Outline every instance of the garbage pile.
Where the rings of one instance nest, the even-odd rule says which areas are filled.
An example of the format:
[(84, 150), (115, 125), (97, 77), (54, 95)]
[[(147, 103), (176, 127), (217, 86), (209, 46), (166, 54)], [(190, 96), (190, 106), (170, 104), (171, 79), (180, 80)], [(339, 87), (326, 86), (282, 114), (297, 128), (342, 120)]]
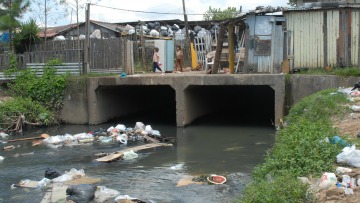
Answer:
[[(327, 138), (324, 141), (341, 146), (344, 149), (336, 157), (336, 159), (338, 166), (335, 171), (325, 172), (319, 180), (314, 179), (311, 181), (303, 177), (300, 178), (303, 182), (311, 184), (306, 196), (314, 196), (317, 198), (317, 202), (360, 202), (360, 150), (343, 139), (336, 135), (335, 136)], [(336, 94), (338, 93), (347, 95), (347, 98), (350, 102), (354, 102), (354, 105), (349, 105), (349, 108), (352, 109), (351, 117), (355, 118), (356, 112), (360, 111), (360, 106), (356, 105), (360, 100), (360, 84), (358, 83), (352, 88), (347, 88), (339, 87), (337, 93), (331, 93)]]
[(42, 201), (44, 203), (56, 201), (57, 202), (64, 202), (68, 201), (79, 202), (93, 202), (97, 203), (108, 202), (118, 202), (126, 200), (126, 202), (135, 202), (142, 203), (146, 202), (138, 199), (139, 198), (134, 198), (127, 195), (121, 195), (120, 191), (105, 187), (107, 186), (96, 185), (100, 179), (98, 179), (87, 177), (87, 180), (82, 180), (86, 178), (85, 173), (83, 169), (78, 170), (73, 168), (69, 171), (67, 171), (63, 174), (51, 168), (47, 168), (43, 179), (39, 181), (35, 181), (27, 179), (21, 181), (17, 184), (13, 184), (11, 187), (12, 189), (21, 188), (39, 189), (45, 192), (45, 195)]
[[(142, 30), (145, 35), (149, 35), (155, 37), (161, 37), (159, 36), (166, 37), (175, 37), (177, 40), (185, 38), (185, 28), (180, 28), (179, 25), (175, 24), (171, 25), (162, 25), (161, 26), (159, 22), (150, 22), (144, 25), (138, 25), (135, 27), (128, 25), (120, 29), (122, 33), (130, 35), (135, 34), (140, 34)], [(220, 28), (219, 24), (215, 24), (210, 28), (212, 29), (208, 30), (198, 25), (193, 28), (194, 29), (188, 29), (190, 36), (196, 37), (200, 37), (201, 38), (208, 34), (210, 34), (214, 37), (216, 32), (217, 33), (218, 33)]]
[(337, 167), (336, 171), (335, 173), (329, 172), (324, 173), (318, 181), (311, 185), (308, 191), (307, 195), (316, 195), (318, 202), (360, 202), (360, 169), (356, 169), (341, 167)]
[(65, 146), (70, 146), (87, 144), (95, 142), (108, 143), (113, 143), (115, 142), (126, 145), (128, 142), (145, 141), (151, 139), (155, 139), (160, 142), (173, 142), (175, 139), (168, 137), (162, 137), (160, 131), (152, 129), (151, 125), (145, 125), (141, 122), (136, 122), (135, 126), (134, 128), (128, 127), (122, 124), (119, 124), (114, 127), (113, 125), (106, 130), (101, 128), (92, 132), (87, 132), (79, 133), (74, 135), (68, 134), (62, 135), (50, 136), (41, 142), (52, 148), (55, 148)]

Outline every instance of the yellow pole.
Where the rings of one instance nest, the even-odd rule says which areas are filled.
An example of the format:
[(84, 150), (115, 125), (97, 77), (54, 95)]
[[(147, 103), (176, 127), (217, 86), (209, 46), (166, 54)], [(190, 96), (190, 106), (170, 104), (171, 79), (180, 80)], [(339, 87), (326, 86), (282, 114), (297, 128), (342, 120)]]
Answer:
[(235, 52), (234, 47), (235, 49), (234, 42), (234, 27), (231, 22), (230, 24), (229, 22), (228, 27), (228, 37), (229, 53), (229, 70), (231, 74), (234, 74), (235, 70), (234, 69), (235, 64), (234, 55)]

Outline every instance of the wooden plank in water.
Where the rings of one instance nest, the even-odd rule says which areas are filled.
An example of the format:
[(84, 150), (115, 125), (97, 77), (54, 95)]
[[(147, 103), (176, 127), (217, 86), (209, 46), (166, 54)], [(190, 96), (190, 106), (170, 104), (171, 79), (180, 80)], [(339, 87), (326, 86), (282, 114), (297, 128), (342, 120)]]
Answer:
[(136, 151), (158, 147), (167, 146), (172, 146), (172, 144), (162, 143), (150, 143), (152, 144), (147, 144), (133, 147), (125, 149), (125, 150), (118, 151), (114, 153), (107, 156), (105, 156), (94, 160), (101, 162), (110, 162), (120, 158), (125, 154), (123, 153), (131, 150)]
[(20, 182), (16, 184), (14, 184), (15, 187), (30, 188), (37, 188), (38, 186), (38, 182), (40, 181), (27, 180), (29, 181), (21, 182)]

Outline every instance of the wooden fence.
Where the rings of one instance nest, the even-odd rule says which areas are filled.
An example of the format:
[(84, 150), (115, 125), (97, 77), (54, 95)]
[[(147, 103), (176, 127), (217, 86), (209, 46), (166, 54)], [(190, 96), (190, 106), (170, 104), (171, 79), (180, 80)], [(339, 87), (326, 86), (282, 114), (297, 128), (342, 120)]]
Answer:
[[(26, 52), (23, 54), (15, 56), (16, 60), (18, 63), (18, 67), (25, 68), (27, 63), (45, 63), (51, 59), (59, 59), (65, 63), (83, 63), (84, 47), (84, 40), (76, 41), (78, 40), (65, 40), (63, 41), (48, 41), (45, 43), (38, 44), (33, 47), (34, 52)], [(129, 61), (127, 53), (130, 48), (126, 38), (117, 38), (115, 39), (91, 39), (89, 45), (90, 69), (98, 69), (110, 70), (119, 69), (125, 67), (128, 61)], [(0, 71), (9, 67), (10, 61), (10, 54), (0, 54)]]

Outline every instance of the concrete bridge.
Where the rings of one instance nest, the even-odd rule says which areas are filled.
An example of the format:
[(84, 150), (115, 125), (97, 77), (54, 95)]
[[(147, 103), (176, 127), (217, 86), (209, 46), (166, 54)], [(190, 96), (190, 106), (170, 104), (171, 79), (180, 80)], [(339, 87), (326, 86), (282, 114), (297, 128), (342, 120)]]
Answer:
[(85, 88), (69, 88), (66, 92), (64, 105), (62, 116), (65, 121), (75, 124), (97, 124), (102, 123), (114, 118), (145, 112), (151, 116), (156, 117), (164, 117), (174, 121), (178, 127), (183, 127), (189, 125), (197, 119), (208, 114), (212, 114), (220, 120), (227, 116), (244, 121), (252, 120), (254, 121), (261, 120), (265, 120), (269, 125), (271, 122), (278, 123), (280, 118), (284, 116), (285, 98), (285, 75), (275, 74), (237, 74), (233, 75), (225, 74), (210, 75), (191, 73), (169, 73), (164, 76), (157, 74), (144, 74), (128, 76), (124, 78), (116, 77), (96, 77), (87, 79), (87, 83)]

